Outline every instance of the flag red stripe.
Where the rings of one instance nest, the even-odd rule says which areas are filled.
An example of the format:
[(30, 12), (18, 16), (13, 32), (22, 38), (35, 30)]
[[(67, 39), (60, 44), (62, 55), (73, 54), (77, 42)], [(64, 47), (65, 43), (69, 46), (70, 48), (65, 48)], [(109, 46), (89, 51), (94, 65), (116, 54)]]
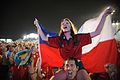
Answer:
[(61, 57), (58, 49), (51, 47), (47, 46), (49, 45), (44, 44), (40, 44), (41, 55), (42, 59), (42, 67), (48, 67), (46, 66), (57, 67), (61, 67), (62, 66), (64, 61), (63, 60)]
[(116, 64), (117, 54), (116, 42), (113, 38), (112, 40), (104, 41), (105, 42), (100, 42), (96, 47), (86, 54), (83, 55), (82, 58), (83, 63), (86, 69), (90, 72), (94, 73), (101, 72), (105, 72), (104, 66), (107, 62), (108, 63)]

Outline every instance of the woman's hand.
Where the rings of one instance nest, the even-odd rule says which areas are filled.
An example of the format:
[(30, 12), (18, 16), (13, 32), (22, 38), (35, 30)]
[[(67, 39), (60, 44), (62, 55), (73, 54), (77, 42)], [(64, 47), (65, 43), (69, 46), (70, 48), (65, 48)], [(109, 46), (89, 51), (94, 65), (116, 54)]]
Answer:
[(38, 29), (39, 25), (37, 18), (35, 18), (34, 23), (34, 24)]
[(110, 5), (106, 10), (104, 14), (107, 16), (113, 12), (113, 9)]

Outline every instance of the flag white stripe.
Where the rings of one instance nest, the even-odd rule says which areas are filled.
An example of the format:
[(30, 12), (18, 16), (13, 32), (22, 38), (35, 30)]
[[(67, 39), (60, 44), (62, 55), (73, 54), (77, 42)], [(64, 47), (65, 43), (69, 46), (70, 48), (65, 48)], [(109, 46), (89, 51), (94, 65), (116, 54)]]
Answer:
[[(101, 42), (113, 39), (114, 38), (115, 30), (116, 29), (113, 29), (111, 21), (111, 15), (107, 16), (107, 17), (103, 27), (101, 34), (97, 36), (92, 38), (92, 43), (88, 45), (82, 47), (82, 54), (84, 54), (88, 52), (98, 45), (99, 42)], [(86, 21), (79, 30), (78, 33), (88, 33), (92, 32), (96, 30), (97, 26), (99, 23), (105, 10), (100, 14), (101, 15), (96, 18), (91, 19)]]

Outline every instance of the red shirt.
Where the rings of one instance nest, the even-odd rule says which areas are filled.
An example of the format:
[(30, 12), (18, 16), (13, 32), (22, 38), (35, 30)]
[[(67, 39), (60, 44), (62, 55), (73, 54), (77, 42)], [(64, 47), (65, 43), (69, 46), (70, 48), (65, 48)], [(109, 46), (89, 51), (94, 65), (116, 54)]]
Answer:
[(88, 34), (78, 34), (74, 36), (76, 36), (78, 41), (78, 45), (76, 46), (74, 46), (74, 42), (72, 38), (68, 39), (70, 40), (63, 39), (62, 43), (62, 47), (59, 46), (60, 41), (59, 37), (60, 38), (59, 36), (55, 37), (50, 37), (48, 38), (48, 42), (50, 45), (51, 46), (57, 48), (59, 48), (60, 52), (61, 55), (63, 59), (68, 59), (66, 58), (72, 57), (76, 58), (81, 59), (82, 51), (82, 46), (84, 46), (91, 43), (91, 38), (90, 33), (86, 33)]

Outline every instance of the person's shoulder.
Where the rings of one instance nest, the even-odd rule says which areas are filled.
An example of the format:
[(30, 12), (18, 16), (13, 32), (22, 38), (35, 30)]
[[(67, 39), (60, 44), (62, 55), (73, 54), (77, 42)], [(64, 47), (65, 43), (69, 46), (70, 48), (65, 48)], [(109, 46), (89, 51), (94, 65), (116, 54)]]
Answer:
[(79, 78), (80, 79), (91, 80), (91, 79), (88, 73), (85, 69), (81, 69), (80, 71), (79, 69), (77, 76), (77, 80)]
[(63, 70), (60, 70), (54, 74), (50, 79), (51, 80), (66, 80), (67, 79), (66, 74), (67, 73)]

